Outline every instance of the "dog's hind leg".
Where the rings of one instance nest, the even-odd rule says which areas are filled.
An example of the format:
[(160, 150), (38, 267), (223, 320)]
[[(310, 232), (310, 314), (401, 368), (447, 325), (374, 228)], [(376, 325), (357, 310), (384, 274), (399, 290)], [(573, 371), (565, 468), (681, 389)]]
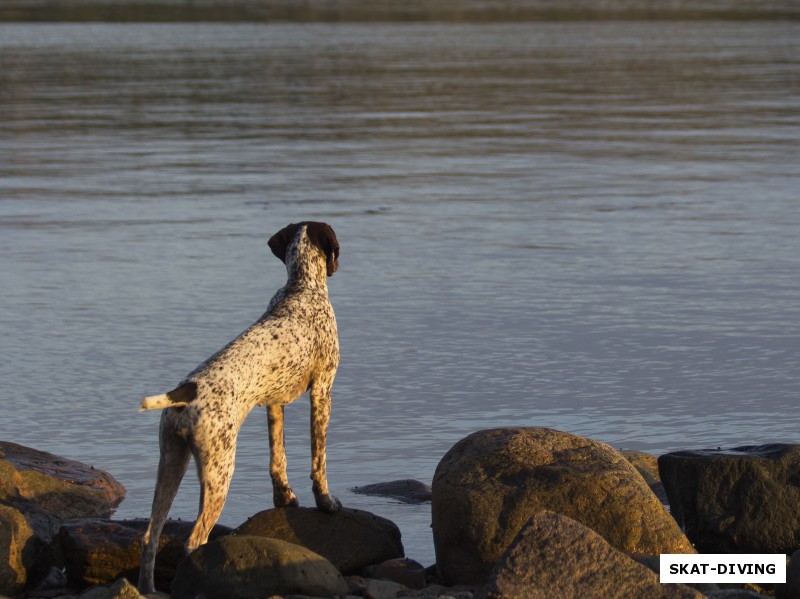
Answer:
[(287, 466), (284, 439), (284, 405), (267, 406), (270, 453), (270, 473), (273, 489), (273, 502), (275, 507), (287, 507), (300, 505), (290, 486), (287, 475)]
[(312, 386), (310, 394), (311, 412), (311, 442), (312, 464), (311, 478), (313, 482), (313, 491), (317, 508), (323, 512), (332, 513), (339, 511), (341, 507), (341, 502), (329, 492), (327, 481), (326, 462), (326, 439), (331, 407), (331, 385), (315, 381)]
[(236, 439), (235, 433), (232, 438), (228, 436), (221, 436), (217, 439), (211, 449), (194, 447), (193, 453), (197, 466), (198, 474), (200, 481), (200, 497), (198, 518), (185, 546), (186, 552), (189, 553), (201, 545), (205, 544), (212, 529), (216, 523), (223, 509), (234, 470)]
[(169, 414), (165, 412), (162, 416), (160, 428), (160, 457), (150, 521), (142, 540), (141, 560), (138, 587), (140, 593), (145, 594), (154, 592), (154, 565), (158, 549), (160, 536), (170, 508), (188, 465), (190, 454), (189, 446), (185, 438), (176, 433)]

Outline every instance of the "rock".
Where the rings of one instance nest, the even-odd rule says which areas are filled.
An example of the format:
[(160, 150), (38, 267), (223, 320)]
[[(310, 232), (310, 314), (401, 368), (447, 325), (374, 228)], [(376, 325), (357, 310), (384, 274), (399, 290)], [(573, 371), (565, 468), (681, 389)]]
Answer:
[(573, 597), (605, 599), (617, 598), (624, 599), (635, 597), (701, 599), (704, 595), (684, 585), (661, 584), (656, 574), (613, 547), (597, 533), (572, 519), (550, 511), (541, 511), (530, 519), (503, 554), (491, 573), (487, 584), (478, 591), (475, 599), (516, 599), (520, 597), (531, 599), (549, 599), (555, 597)]
[(706, 594), (707, 599), (769, 599), (769, 597), (754, 591), (746, 589), (722, 589), (713, 591)]
[(543, 509), (560, 512), (597, 531), (613, 546), (623, 552), (649, 554), (695, 552), (685, 536), (632, 465), (607, 444), (546, 428), (503, 428), (479, 431), (458, 442), (441, 460), (434, 475), (432, 510), (434, 543), (441, 583), (483, 584), (496, 561), (530, 517)]
[(237, 535), (251, 535), (279, 539), (305, 547), (329, 560), (344, 574), (355, 574), (367, 566), (405, 556), (398, 527), (390, 521), (365, 511), (345, 508), (334, 514), (324, 513), (316, 509), (291, 507), (266, 510), (254, 515), (233, 532)]
[(180, 564), (172, 585), (171, 599), (193, 599), (200, 593), (207, 599), (234, 599), (275, 595), (302, 594), (320, 597), (328, 597), (347, 594), (348, 585), (333, 564), (321, 556), (303, 547), (277, 539), (244, 535), (240, 536), (225, 536), (204, 545), (194, 551)]
[[(109, 584), (118, 579), (124, 578), (137, 583), (140, 562), (141, 540), (148, 523), (146, 519), (115, 521), (92, 519), (68, 521), (61, 528), (58, 537), (69, 582), (78, 588), (94, 585)], [(178, 565), (185, 557), (184, 545), (195, 523), (188, 521), (168, 520), (163, 530), (155, 563), (155, 578), (157, 588), (168, 589)], [(212, 530), (210, 540), (229, 533), (232, 529), (217, 524)]]
[(139, 593), (135, 586), (126, 579), (123, 578), (118, 580), (109, 586), (97, 586), (87, 590), (79, 596), (79, 599), (142, 599), (143, 596)]
[(12, 504), (28, 501), (61, 519), (108, 516), (124, 498), (126, 489), (109, 474), (79, 462), (9, 442), (0, 441), (0, 500)]
[(33, 531), (23, 514), (11, 506), (0, 504), (0, 594), (15, 595), (21, 593), (29, 582), (28, 570), (35, 562), (37, 551), (30, 551), (29, 544), (36, 539)]
[(360, 494), (388, 497), (408, 503), (422, 503), (431, 500), (431, 490), (430, 486), (422, 482), (411, 479), (403, 479), (386, 482), (378, 483), (352, 488), (353, 493)]
[(426, 587), (426, 572), (424, 567), (419, 563), (413, 560), (406, 558), (399, 558), (386, 561), (375, 566), (371, 566), (365, 569), (365, 575), (370, 578), (388, 580), (401, 584), (409, 588), (420, 589)]
[(631, 450), (620, 450), (620, 452), (636, 469), (662, 504), (668, 505), (668, 501), (665, 490), (661, 481), (658, 469), (657, 456), (643, 452)]
[(738, 447), (730, 450), (704, 450), (675, 452), (661, 456), (658, 461), (662, 480), (666, 489), (673, 515), (701, 553), (791, 553), (800, 547), (800, 488), (797, 481), (797, 474), (800, 469), (800, 444), (771, 444), (767, 445)]
[(776, 599), (800, 599), (800, 550), (793, 553), (787, 563), (786, 570), (786, 580), (784, 584), (777, 584), (775, 588), (775, 595)]
[(365, 580), (363, 595), (366, 599), (395, 599), (400, 593), (406, 589), (404, 585), (394, 582), (386, 580), (370, 579)]

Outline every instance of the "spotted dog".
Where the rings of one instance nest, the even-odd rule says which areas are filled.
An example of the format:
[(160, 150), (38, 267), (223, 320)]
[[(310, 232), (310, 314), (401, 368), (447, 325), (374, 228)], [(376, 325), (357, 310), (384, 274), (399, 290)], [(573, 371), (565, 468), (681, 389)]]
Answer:
[(193, 371), (177, 388), (165, 394), (144, 398), (140, 410), (163, 409), (159, 429), (160, 457), (150, 522), (143, 538), (139, 588), (143, 594), (154, 591), (154, 564), (160, 536), (171, 505), (188, 465), (190, 454), (195, 458), (201, 487), (200, 508), (197, 521), (185, 545), (187, 553), (205, 543), (222, 510), (233, 474), (237, 436), (243, 421), (255, 406), (265, 406), (268, 414), (271, 472), (274, 506), (295, 506), (299, 503), (287, 479), (283, 423), (284, 407), (310, 389), (311, 419), (312, 488), (318, 509), (331, 513), (338, 511), (342, 504), (329, 492), (326, 473), (326, 434), (331, 410), (331, 390), (339, 360), (339, 346), (335, 316), (328, 298), (327, 280), (338, 268), (339, 245), (331, 226), (318, 222), (303, 222), (288, 225), (269, 239), (269, 248), (287, 266), (288, 282), (272, 298), (264, 315), (249, 328)]

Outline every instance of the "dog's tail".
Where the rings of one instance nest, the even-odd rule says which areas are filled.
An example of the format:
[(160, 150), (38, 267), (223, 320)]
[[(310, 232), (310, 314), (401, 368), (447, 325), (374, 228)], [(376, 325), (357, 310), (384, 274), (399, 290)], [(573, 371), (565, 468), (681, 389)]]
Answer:
[(197, 393), (197, 383), (192, 381), (183, 384), (168, 393), (147, 397), (141, 402), (140, 408), (139, 412), (151, 410), (185, 406), (196, 399)]

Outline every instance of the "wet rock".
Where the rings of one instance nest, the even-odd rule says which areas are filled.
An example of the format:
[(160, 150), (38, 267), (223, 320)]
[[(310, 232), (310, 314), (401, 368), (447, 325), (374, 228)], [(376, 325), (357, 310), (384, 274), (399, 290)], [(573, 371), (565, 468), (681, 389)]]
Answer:
[(632, 465), (616, 451), (606, 444), (547, 428), (503, 428), (477, 432), (457, 443), (441, 460), (434, 475), (432, 511), (434, 541), (441, 583), (483, 584), (495, 563), (530, 517), (544, 509), (562, 513), (597, 531), (614, 547), (624, 552), (650, 554), (695, 552), (685, 536)]
[(30, 502), (61, 519), (108, 516), (125, 497), (125, 488), (109, 474), (85, 464), (13, 443), (0, 441), (0, 500), (13, 504), (20, 502)]
[[(69, 582), (79, 589), (91, 585), (102, 585), (109, 584), (120, 578), (126, 578), (135, 584), (137, 582), (140, 562), (141, 540), (148, 523), (147, 519), (115, 521), (93, 519), (84, 519), (67, 522), (61, 528), (58, 537)], [(184, 545), (192, 530), (195, 522), (168, 520), (162, 533), (155, 565), (156, 588), (168, 589), (178, 566), (185, 556)], [(212, 540), (231, 532), (230, 528), (217, 524), (209, 535)]]
[(399, 558), (386, 561), (380, 564), (366, 568), (364, 574), (370, 578), (388, 580), (401, 584), (409, 588), (420, 589), (426, 587), (426, 570), (421, 564), (413, 560), (406, 558)]
[(172, 585), (171, 598), (176, 599), (192, 599), (201, 594), (207, 599), (232, 599), (297, 594), (319, 597), (330, 597), (347, 594), (348, 585), (333, 564), (321, 556), (303, 547), (277, 539), (244, 535), (246, 536), (225, 536), (201, 546), (190, 554), (180, 565)]
[(657, 456), (643, 452), (631, 450), (620, 450), (620, 452), (635, 468), (643, 478), (662, 504), (668, 505), (668, 501), (665, 490), (661, 481), (658, 469)]
[(390, 521), (365, 511), (345, 508), (334, 514), (328, 514), (312, 508), (299, 508), (293, 507), (266, 510), (254, 515), (233, 532), (237, 535), (251, 535), (279, 539), (305, 547), (329, 560), (344, 574), (355, 574), (367, 566), (405, 556), (398, 527)]
[(360, 494), (393, 498), (408, 503), (422, 503), (431, 500), (431, 490), (430, 486), (420, 481), (409, 479), (397, 480), (355, 487), (351, 490), (356, 494)]
[(504, 553), (490, 574), (489, 581), (476, 595), (476, 599), (516, 599), (520, 597), (531, 599), (549, 599), (555, 597), (574, 597), (603, 599), (636, 597), (701, 599), (703, 595), (695, 590), (681, 585), (661, 584), (656, 574), (613, 547), (594, 531), (563, 515), (547, 511), (541, 511), (531, 518)]
[(706, 450), (673, 452), (660, 457), (658, 463), (673, 515), (701, 553), (791, 553), (800, 547), (800, 490), (797, 477), (800, 470), (800, 444), (771, 444), (767, 445), (738, 447), (730, 450)]

